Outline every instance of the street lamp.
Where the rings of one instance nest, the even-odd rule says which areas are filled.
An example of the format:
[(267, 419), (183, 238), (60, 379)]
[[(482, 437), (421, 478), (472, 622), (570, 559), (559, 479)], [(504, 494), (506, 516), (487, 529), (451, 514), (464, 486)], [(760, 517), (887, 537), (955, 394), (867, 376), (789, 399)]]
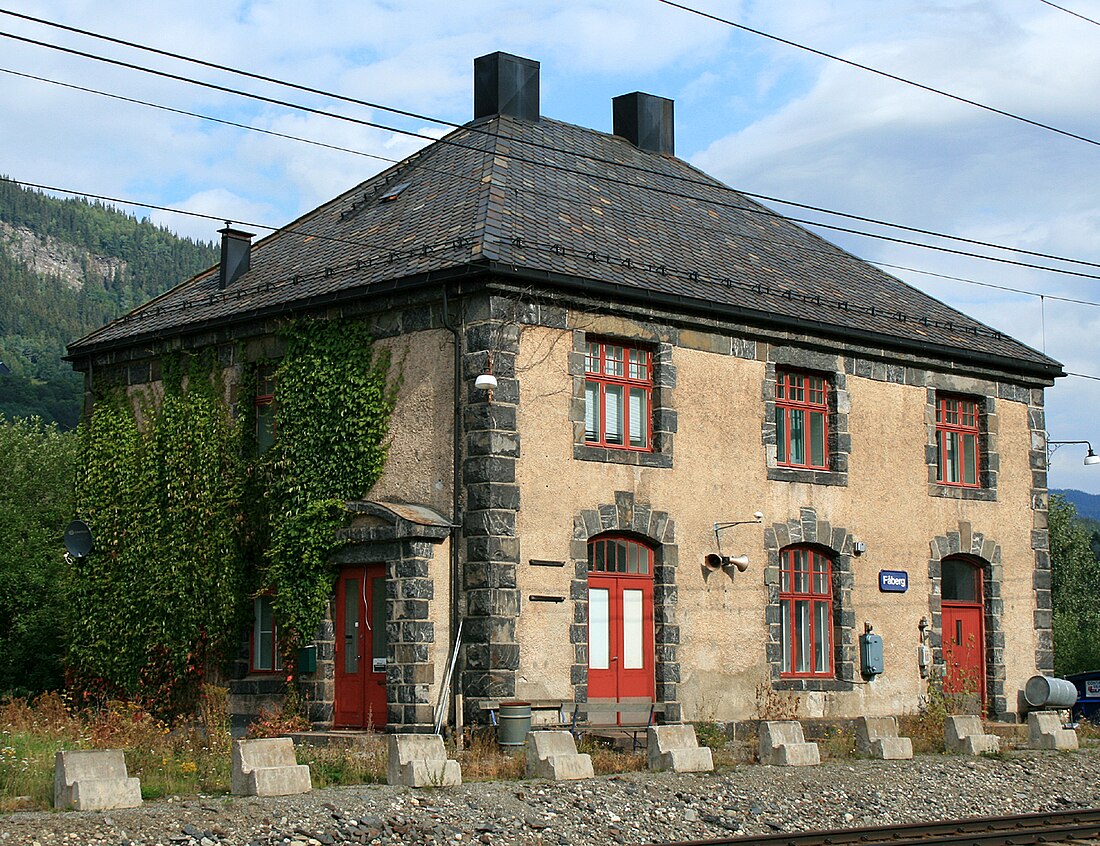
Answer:
[(1048, 460), (1049, 467), (1050, 459), (1057, 448), (1064, 445), (1083, 444), (1087, 446), (1087, 454), (1082, 462), (1086, 466), (1100, 464), (1100, 457), (1094, 451), (1089, 441), (1085, 440), (1071, 440), (1061, 441), (1047, 440)]

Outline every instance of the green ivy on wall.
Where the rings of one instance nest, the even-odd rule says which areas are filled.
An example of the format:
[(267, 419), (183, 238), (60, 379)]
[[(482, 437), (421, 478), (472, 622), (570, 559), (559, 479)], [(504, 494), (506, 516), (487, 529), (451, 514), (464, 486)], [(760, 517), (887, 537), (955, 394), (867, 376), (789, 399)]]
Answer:
[(240, 495), (243, 478), (239, 428), (229, 414), (219, 373), (207, 356), (192, 358), (185, 378), (172, 362), (165, 362), (164, 392), (158, 403), (149, 391), (132, 398), (120, 390), (98, 400), (82, 431), (83, 459), (77, 485), (77, 513), (91, 525), (96, 545), (90, 555), (75, 565), (69, 588), (71, 616), (68, 661), (70, 676), (79, 691), (100, 696), (121, 695), (145, 700), (159, 712), (178, 713), (190, 709), (206, 666), (224, 656), (234, 643), (241, 619), (243, 560), (239, 547)]
[[(390, 357), (375, 353), (365, 327), (352, 321), (304, 321), (285, 328), (286, 352), (275, 372), (276, 444), (260, 457), (229, 409), (222, 371), (212, 354), (162, 360), (163, 395), (147, 389), (131, 397), (121, 390), (99, 398), (82, 431), (83, 460), (77, 489), (78, 515), (92, 526), (95, 550), (75, 566), (69, 593), (72, 614), (68, 667), (76, 688), (87, 693), (143, 699), (161, 712), (182, 713), (192, 705), (205, 668), (227, 657), (235, 647), (246, 612), (248, 587), (271, 590), (286, 665), (292, 674), (297, 647), (311, 640), (326, 610), (335, 575), (329, 560), (337, 545), (336, 531), (349, 520), (344, 502), (365, 496), (382, 472), (397, 383), (389, 381)], [(247, 369), (236, 389), (239, 397), (250, 397), (256, 373)]]
[(276, 444), (261, 457), (270, 534), (265, 556), (264, 587), (271, 590), (284, 655), (292, 666), (296, 648), (312, 639), (326, 609), (335, 576), (329, 560), (336, 547), (335, 532), (349, 520), (343, 502), (365, 496), (382, 472), (386, 457), (388, 426), (396, 396), (397, 380), (389, 381), (390, 356), (375, 352), (364, 325), (349, 321), (302, 321), (285, 330), (287, 349), (275, 372)]

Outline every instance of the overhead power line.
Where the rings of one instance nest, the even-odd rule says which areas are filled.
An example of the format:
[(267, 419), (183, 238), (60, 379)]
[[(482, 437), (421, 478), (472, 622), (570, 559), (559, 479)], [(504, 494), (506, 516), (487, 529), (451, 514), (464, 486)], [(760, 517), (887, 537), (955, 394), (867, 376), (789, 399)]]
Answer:
[[(438, 118), (342, 95), (316, 88), (155, 48), (24, 14), (0, 9), (0, 13), (97, 39), (222, 71), (356, 104), (453, 127), (461, 125)], [(362, 120), (298, 104), (254, 94), (142, 66), (6, 33), (0, 32), (1, 36), (107, 63), (118, 65), (129, 69), (152, 74), (292, 109), (406, 135), (425, 141), (424, 135), (384, 124)], [(1100, 263), (1092, 262), (992, 243), (876, 219), (740, 190), (740, 195), (801, 208), (914, 233), (995, 249), (1085, 266), (1100, 268)], [(746, 208), (738, 204), (725, 204), (715, 200), (657, 188), (648, 184), (628, 182), (607, 176), (536, 161), (504, 152), (502, 157), (543, 166), (678, 197), (735, 209), (743, 213), (762, 213), (776, 215), (771, 210)], [(859, 236), (891, 240), (897, 243), (935, 250), (943, 249), (947, 252), (1054, 272), (1089, 276), (1042, 266), (1015, 262), (988, 256), (943, 248), (828, 224), (796, 218), (786, 218), (796, 223), (821, 227)], [(564, 153), (583, 159), (643, 173), (647, 175), (658, 175), (655, 170), (604, 158), (567, 150), (517, 137), (511, 141), (560, 153)], [(684, 176), (661, 173), (662, 177), (715, 190), (734, 191), (730, 188), (713, 180), (692, 179)], [(280, 135), (270, 130), (264, 130), (153, 104), (145, 104), (151, 106), (243, 128), (251, 129), (273, 135)], [(469, 146), (443, 138), (441, 142), (472, 150)], [(467, 127), (467, 131), (477, 134), (493, 134), (476, 127)], [(306, 143), (316, 143), (335, 149), (350, 150), (300, 138)], [(113, 97), (117, 95), (85, 89), (81, 89)], [(380, 156), (370, 156), (386, 161), (394, 161)]]
[(1095, 25), (1100, 26), (1100, 22), (1094, 19), (1054, 3), (1049, 0), (1039, 0), (1044, 4), (1086, 21)]
[[(46, 26), (192, 64), (345, 102), (459, 129), (461, 124), (435, 117), (302, 84), (169, 51), (14, 11), (0, 9), (0, 13)], [(942, 233), (924, 228), (895, 223), (747, 191), (738, 191), (739, 194), (768, 202), (774, 202), (915, 233), (1043, 258), (1100, 268), (1100, 264), (1014, 247)], [(569, 154), (582, 159), (636, 171), (649, 175), (658, 175), (654, 170), (576, 151), (570, 151), (524, 138), (515, 138), (510, 141), (534, 148)], [(694, 179), (685, 176), (662, 173), (663, 177), (712, 189), (718, 187), (728, 190), (733, 190), (712, 180)], [(262, 100), (289, 108), (310, 111), (309, 107), (265, 98), (236, 90), (218, 87), (217, 90)], [(364, 121), (356, 121), (370, 127), (406, 134), (422, 140), (424, 135), (383, 124)], [(124, 67), (150, 73), (161, 73), (152, 69), (123, 62)], [(348, 121), (346, 116), (315, 110), (314, 114)], [(199, 85), (208, 85), (190, 78), (169, 74), (170, 78)], [(75, 51), (79, 55), (101, 61), (117, 63), (113, 60), (91, 54)], [(31, 40), (34, 44), (68, 52), (69, 49)], [(465, 127), (472, 133), (491, 134), (477, 127)], [(504, 157), (519, 158), (504, 153)], [(734, 27), (740, 25), (725, 21)], [(216, 118), (205, 118), (211, 120), (221, 120)], [(690, 7), (678, 6), (686, 10)]]
[(1100, 141), (1033, 119), (922, 83), (833, 54), (720, 17), (672, 0), (656, 0), (660, 3), (737, 29), (764, 38), (870, 73), (992, 113), (1076, 140), (1100, 147)]
[[(743, 214), (755, 214), (787, 220), (792, 222), (929, 250), (970, 257), (992, 262), (1090, 279), (1100, 279), (1098, 275), (954, 249), (817, 221), (784, 216), (762, 206), (752, 207), (658, 187), (652, 184), (621, 179), (608, 175), (524, 157), (500, 151), (498, 157), (620, 185), (682, 200), (686, 199), (736, 211)], [(319, 109), (198, 80), (125, 62), (6, 33), (0, 32), (1, 36), (175, 80), (284, 107), (360, 125), (387, 130), (415, 137), (426, 142), (431, 140), (414, 132)], [(712, 190), (745, 196), (716, 181), (705, 182), (701, 180), (696, 183)], [(486, 151), (443, 137), (436, 142), (480, 153)], [(1100, 264), (1052, 256), (1056, 260), (1100, 268)], [(888, 227), (895, 225), (863, 217), (864, 222), (875, 222)], [(966, 241), (958, 236), (939, 234), (944, 239)], [(1009, 251), (1018, 251), (1013, 247), (993, 246)], [(632, 168), (617, 162), (609, 162), (620, 167)], [(656, 171), (646, 170), (651, 175), (658, 175)], [(837, 212), (840, 217), (849, 215)]]

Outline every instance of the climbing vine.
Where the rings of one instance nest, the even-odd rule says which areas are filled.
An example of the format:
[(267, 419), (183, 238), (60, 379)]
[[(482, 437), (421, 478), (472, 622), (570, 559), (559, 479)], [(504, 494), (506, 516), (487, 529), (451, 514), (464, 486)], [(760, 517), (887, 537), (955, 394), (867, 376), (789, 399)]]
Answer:
[[(331, 562), (338, 529), (349, 520), (344, 502), (366, 495), (381, 473), (386, 457), (386, 438), (397, 386), (389, 378), (389, 356), (376, 353), (362, 324), (342, 321), (301, 321), (285, 329), (286, 353), (275, 370), (277, 435), (274, 446), (257, 457), (249, 427), (238, 425), (227, 402), (223, 371), (212, 353), (162, 359), (163, 392), (148, 388), (130, 395), (121, 388), (98, 398), (82, 430), (83, 461), (78, 481), (78, 514), (91, 525), (96, 546), (88, 556), (74, 563), (68, 598), (72, 613), (68, 667), (73, 688), (86, 694), (141, 699), (160, 712), (181, 713), (192, 708), (205, 671), (229, 655), (242, 625), (248, 589), (271, 590), (286, 666), (293, 672), (297, 647), (311, 639), (326, 609), (334, 578)], [(238, 387), (237, 396), (250, 397), (256, 374), (247, 368)]]
[(239, 548), (240, 496), (243, 474), (239, 429), (230, 416), (218, 370), (210, 356), (190, 358), (185, 373), (178, 359), (164, 362), (164, 392), (159, 398), (149, 390), (130, 397), (122, 389), (99, 398), (82, 431), (83, 460), (77, 487), (78, 514), (92, 526), (95, 545), (89, 556), (75, 563), (69, 589), (72, 614), (68, 663), (71, 679), (78, 691), (93, 695), (122, 695), (147, 701), (160, 712), (178, 713), (191, 708), (206, 667), (224, 655), (235, 639), (241, 614), (243, 561)]
[(335, 575), (329, 560), (337, 545), (336, 532), (349, 519), (343, 503), (366, 495), (382, 472), (387, 452), (386, 436), (398, 384), (389, 380), (390, 356), (373, 350), (371, 338), (362, 324), (349, 321), (299, 321), (284, 331), (288, 347), (274, 374), (277, 433), (274, 446), (262, 457), (269, 537), (265, 558), (264, 586), (272, 591), (274, 608), (280, 628), (280, 642), (288, 663), (293, 665), (294, 649), (311, 639), (326, 610)]

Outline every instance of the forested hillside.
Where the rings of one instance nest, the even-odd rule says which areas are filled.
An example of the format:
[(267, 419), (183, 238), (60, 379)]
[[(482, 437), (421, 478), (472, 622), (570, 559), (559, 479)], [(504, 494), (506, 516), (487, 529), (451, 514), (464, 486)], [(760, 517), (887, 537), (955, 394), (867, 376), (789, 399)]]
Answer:
[(54, 198), (0, 178), (0, 363), (0, 414), (10, 417), (36, 415), (70, 429), (79, 419), (81, 380), (62, 359), (67, 344), (216, 262), (215, 246), (178, 237), (169, 231), (100, 203)]

